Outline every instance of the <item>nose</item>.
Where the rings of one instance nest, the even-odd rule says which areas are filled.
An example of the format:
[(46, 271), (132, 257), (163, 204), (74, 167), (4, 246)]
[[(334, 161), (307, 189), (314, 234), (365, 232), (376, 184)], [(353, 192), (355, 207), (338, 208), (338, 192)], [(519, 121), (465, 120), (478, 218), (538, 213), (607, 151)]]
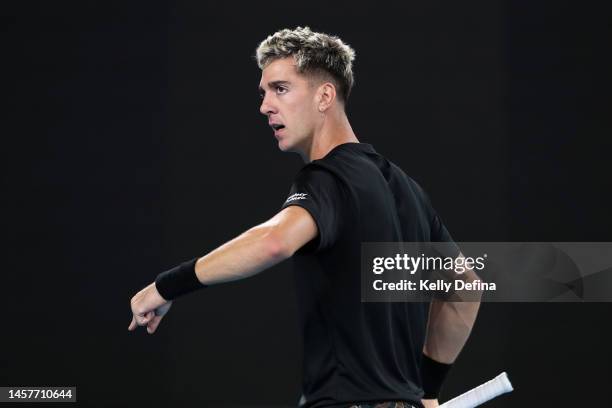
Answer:
[(270, 114), (276, 113), (276, 110), (272, 103), (271, 105), (270, 97), (267, 95), (263, 97), (262, 102), (260, 108), (260, 112), (264, 115), (268, 116)]

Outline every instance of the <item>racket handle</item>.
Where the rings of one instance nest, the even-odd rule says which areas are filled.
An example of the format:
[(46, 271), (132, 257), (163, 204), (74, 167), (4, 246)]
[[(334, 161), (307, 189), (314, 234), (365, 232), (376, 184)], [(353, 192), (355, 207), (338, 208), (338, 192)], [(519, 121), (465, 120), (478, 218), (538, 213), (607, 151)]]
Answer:
[(500, 395), (513, 391), (513, 389), (506, 372), (503, 372), (493, 379), (445, 403), (440, 405), (439, 408), (474, 408)]

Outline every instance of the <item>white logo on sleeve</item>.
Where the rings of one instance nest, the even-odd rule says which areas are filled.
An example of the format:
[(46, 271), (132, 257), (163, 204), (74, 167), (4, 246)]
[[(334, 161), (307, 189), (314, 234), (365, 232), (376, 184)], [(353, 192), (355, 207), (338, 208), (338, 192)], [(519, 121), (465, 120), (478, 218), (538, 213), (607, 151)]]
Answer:
[(293, 194), (287, 198), (286, 203), (289, 202), (297, 200), (303, 200), (307, 199), (308, 194), (306, 193), (297, 193)]

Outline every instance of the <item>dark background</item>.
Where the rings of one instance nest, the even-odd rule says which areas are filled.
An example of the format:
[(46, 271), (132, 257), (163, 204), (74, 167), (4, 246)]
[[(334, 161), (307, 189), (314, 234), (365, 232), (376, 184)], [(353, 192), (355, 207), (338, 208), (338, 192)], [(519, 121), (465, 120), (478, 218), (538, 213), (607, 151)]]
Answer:
[[(159, 272), (211, 249), (277, 212), (301, 163), (298, 156), (280, 153), (263, 116), (258, 113), (260, 72), (252, 57), (257, 44), (278, 29), (303, 25), (339, 36), (356, 49), (356, 85), (347, 110), (357, 136), (397, 163), (427, 190), (456, 241), (612, 241), (611, 186), (610, 13), (596, 2), (479, 1), (475, 2), (280, 2), (77, 2), (28, 2), (2, 10), (5, 114), (1, 138), (3, 267), (1, 274), (0, 386), (77, 386), (79, 406), (219, 406), (226, 405), (292, 406), (299, 396), (301, 356), (290, 262), (286, 262), (254, 278), (212, 288), (177, 301), (155, 335), (126, 331), (131, 317), (128, 300)], [(506, 370), (516, 391), (485, 405), (492, 407), (545, 406), (602, 406), (607, 404), (611, 357), (610, 304), (514, 304), (484, 304), (474, 332), (447, 381), (442, 400), (452, 397)]]

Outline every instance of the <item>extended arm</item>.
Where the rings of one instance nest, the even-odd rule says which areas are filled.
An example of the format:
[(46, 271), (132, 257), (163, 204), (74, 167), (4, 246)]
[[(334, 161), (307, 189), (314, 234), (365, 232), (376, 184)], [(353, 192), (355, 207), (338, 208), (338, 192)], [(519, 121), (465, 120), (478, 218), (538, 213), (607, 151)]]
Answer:
[[(268, 221), (252, 228), (197, 260), (195, 267), (195, 275), (202, 284), (209, 285), (241, 279), (254, 275), (272, 266), (293, 255), (293, 253), (318, 235), (317, 226), (310, 214), (303, 208), (296, 206), (291, 206), (284, 209)], [(127, 330), (133, 330), (140, 326), (147, 326), (147, 331), (151, 334), (156, 330), (161, 320), (170, 308), (172, 302), (163, 298), (157, 290), (155, 283), (151, 283), (135, 295), (131, 300), (133, 318)]]
[(286, 208), (266, 222), (250, 229), (236, 238), (226, 243), (199, 259), (196, 264), (196, 275), (201, 283), (208, 285), (241, 279), (258, 273), (290, 257), (302, 246), (317, 236), (317, 228), (315, 222), (307, 211), (297, 206), (291, 206)]

